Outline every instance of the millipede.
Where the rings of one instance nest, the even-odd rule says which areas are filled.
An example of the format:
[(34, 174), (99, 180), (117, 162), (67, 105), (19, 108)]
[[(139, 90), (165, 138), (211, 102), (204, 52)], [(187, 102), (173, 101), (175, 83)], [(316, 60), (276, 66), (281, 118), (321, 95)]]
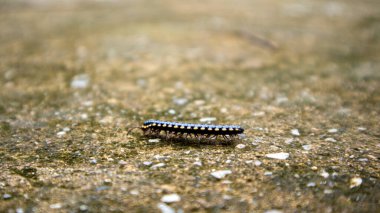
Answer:
[[(163, 136), (166, 138), (175, 138), (179, 137), (186, 138), (197, 138), (198, 140), (205, 139), (217, 139), (220, 137), (228, 141), (231, 141), (244, 132), (244, 130), (241, 126), (233, 125), (217, 125), (199, 124), (176, 122), (172, 122), (156, 120), (146, 120), (140, 128), (144, 133), (144, 135), (151, 136)], [(163, 131), (164, 135), (161, 134)]]

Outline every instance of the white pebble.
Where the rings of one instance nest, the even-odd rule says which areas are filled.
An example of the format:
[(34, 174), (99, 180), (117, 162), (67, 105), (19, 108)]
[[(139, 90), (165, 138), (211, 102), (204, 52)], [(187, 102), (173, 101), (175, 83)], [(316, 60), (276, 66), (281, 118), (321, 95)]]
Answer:
[(86, 113), (84, 113), (80, 115), (80, 118), (83, 120), (87, 120), (88, 118), (88, 114)]
[(64, 127), (66, 128), (63, 128), (64, 133), (65, 132), (69, 132), (71, 129), (68, 127)]
[(227, 175), (232, 173), (232, 171), (230, 170), (220, 170), (218, 171), (213, 172), (210, 174), (214, 177), (218, 179), (222, 179), (223, 178)]
[(132, 195), (139, 195), (140, 194), (138, 190), (131, 190), (130, 193)]
[(230, 164), (232, 161), (229, 159), (225, 161), (226, 164)]
[(287, 144), (289, 144), (293, 143), (294, 139), (293, 138), (289, 138), (285, 140), (286, 145)]
[(263, 213), (283, 213), (283, 211), (274, 209), (270, 210), (268, 210)]
[(289, 157), (289, 153), (285, 153), (281, 152), (282, 153), (276, 153), (266, 154), (265, 156), (269, 158), (283, 160), (287, 159)]
[(3, 199), (10, 199), (12, 196), (9, 194), (4, 194), (3, 197)]
[(148, 142), (151, 143), (156, 143), (160, 142), (160, 139), (158, 138), (154, 139), (149, 139)]
[(202, 166), (202, 162), (198, 161), (197, 161), (193, 163), (193, 165), (201, 167)]
[(62, 204), (60, 203), (54, 203), (56, 204), (51, 204), (49, 207), (52, 209), (58, 209), (62, 208)]
[(307, 182), (307, 187), (315, 187), (316, 185), (316, 183), (314, 182), (309, 182), (308, 184)]
[(236, 144), (236, 148), (241, 149), (243, 149), (247, 146), (243, 144), (238, 144), (237, 146)]
[(181, 199), (179, 195), (177, 194), (167, 194), (169, 195), (164, 195), (161, 199), (162, 202), (167, 203), (179, 202)]
[(320, 176), (325, 177), (323, 178), (328, 178), (329, 177), (329, 173), (324, 170), (322, 170), (320, 174)]
[(311, 150), (312, 146), (313, 145), (308, 144), (307, 145), (303, 145), (302, 148), (307, 151)]
[(259, 166), (263, 163), (261, 161), (257, 160), (255, 160), (254, 163), (255, 166)]
[(244, 162), (247, 164), (252, 164), (253, 162), (253, 160), (248, 160)]
[(57, 133), (57, 137), (62, 137), (67, 134), (66, 133), (65, 131), (61, 131)]
[(144, 161), (143, 163), (145, 166), (149, 166), (152, 165), (152, 162), (148, 161)]
[(272, 176), (273, 174), (273, 172), (269, 171), (265, 171), (264, 174), (266, 176)]
[(324, 194), (329, 194), (333, 193), (333, 190), (329, 189), (325, 189), (324, 192)]
[(292, 135), (296, 136), (300, 136), (300, 133), (298, 129), (292, 129), (291, 132)]
[(159, 168), (162, 167), (163, 167), (167, 164), (163, 163), (160, 163), (156, 164), (150, 167), (153, 169)]
[(214, 117), (203, 117), (205, 118), (201, 118), (200, 121), (201, 122), (209, 122), (216, 121), (216, 118)]
[(327, 131), (330, 133), (337, 133), (338, 131), (338, 129), (334, 128), (330, 129)]
[(97, 164), (97, 160), (95, 159), (90, 159), (90, 163), (93, 164)]
[(335, 142), (337, 141), (333, 138), (326, 138), (325, 141), (328, 142)]
[(173, 102), (177, 105), (181, 106), (186, 104), (188, 101), (186, 98), (177, 98), (173, 99)]
[(311, 169), (315, 171), (316, 170), (318, 170), (318, 167), (314, 166), (312, 166)]
[(120, 165), (126, 165), (128, 163), (126, 161), (122, 160), (121, 160), (117, 163)]
[(350, 182), (350, 188), (352, 188), (360, 186), (362, 183), (362, 178), (358, 177), (355, 177), (351, 179)]
[(161, 213), (175, 213), (175, 210), (171, 207), (167, 205), (164, 203), (160, 203), (157, 205), (157, 209), (158, 207), (161, 211)]
[(172, 115), (175, 115), (176, 113), (177, 112), (173, 109), (169, 109), (171, 110), (168, 110), (168, 113)]
[(82, 74), (78, 75), (74, 76), (74, 77), (71, 82), (71, 87), (75, 89), (83, 89), (88, 87), (90, 80), (88, 75), (86, 74)]
[(225, 200), (231, 200), (232, 198), (233, 197), (228, 195), (224, 195), (221, 197)]
[(88, 206), (86, 205), (80, 205), (80, 208), (79, 206), (80, 211), (87, 211), (88, 210)]
[(366, 131), (368, 129), (364, 127), (358, 127), (357, 130), (360, 131)]
[(23, 208), (17, 208), (16, 211), (16, 213), (24, 213), (24, 212)]

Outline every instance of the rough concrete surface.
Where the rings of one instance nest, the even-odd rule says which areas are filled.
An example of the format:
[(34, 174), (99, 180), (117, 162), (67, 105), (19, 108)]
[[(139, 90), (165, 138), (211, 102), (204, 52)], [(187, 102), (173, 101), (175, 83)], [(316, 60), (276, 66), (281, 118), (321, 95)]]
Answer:
[[(0, 212), (267, 212), (379, 212), (380, 203), (380, 2), (376, 0), (306, 0), (273, 0), (135, 1), (92, 1), (0, 0)], [(194, 143), (183, 140), (148, 140), (137, 128), (127, 135), (128, 130), (151, 118), (172, 121), (242, 125), (247, 131), (234, 143)]]

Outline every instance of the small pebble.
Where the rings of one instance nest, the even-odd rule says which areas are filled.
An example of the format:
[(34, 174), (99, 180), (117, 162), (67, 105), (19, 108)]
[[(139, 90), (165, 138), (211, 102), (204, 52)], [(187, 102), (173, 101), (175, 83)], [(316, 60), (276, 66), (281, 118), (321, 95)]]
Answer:
[(232, 161), (229, 159), (225, 161), (226, 164), (230, 164)]
[(218, 179), (221, 179), (225, 177), (226, 175), (231, 174), (232, 174), (232, 171), (230, 170), (221, 170), (213, 172), (210, 174), (214, 177)]
[(315, 171), (316, 170), (318, 170), (318, 167), (314, 166), (312, 166), (311, 169)]
[(16, 211), (16, 213), (24, 213), (24, 212), (23, 208), (17, 208)]
[(300, 133), (298, 129), (292, 129), (291, 132), (292, 135), (296, 136), (300, 136)]
[(88, 206), (86, 205), (80, 205), (80, 208), (79, 206), (80, 211), (87, 211), (88, 210)]
[(322, 170), (320, 174), (320, 176), (325, 177), (323, 178), (328, 178), (329, 177), (329, 173), (324, 170)]
[(120, 165), (126, 165), (128, 163), (126, 161), (122, 160), (121, 160), (117, 163)]
[(161, 202), (168, 203), (179, 202), (181, 199), (179, 195), (177, 194), (167, 194), (169, 195), (165, 195), (161, 198)]
[(112, 180), (110, 179), (106, 179), (103, 181), (105, 185), (111, 185), (112, 184)]
[(289, 138), (285, 140), (286, 145), (287, 144), (290, 144), (294, 142), (294, 139), (293, 138)]
[(97, 164), (97, 160), (95, 159), (90, 159), (90, 163), (93, 164)]
[(158, 207), (161, 211), (161, 213), (176, 213), (174, 209), (173, 208), (169, 206), (164, 203), (160, 203), (157, 205), (157, 209)]
[(58, 209), (62, 208), (62, 204), (60, 203), (54, 203), (56, 204), (51, 204), (49, 207), (52, 209)]
[(193, 163), (193, 165), (201, 167), (202, 166), (202, 162), (198, 161), (197, 161)]
[(243, 149), (247, 146), (243, 144), (238, 144), (237, 146), (236, 144), (236, 148), (241, 149)]
[(329, 194), (333, 193), (333, 190), (329, 189), (324, 189), (324, 194)]
[(163, 163), (160, 163), (156, 164), (150, 167), (153, 169), (159, 168), (162, 167), (163, 167), (167, 164)]
[(148, 142), (151, 143), (156, 143), (160, 142), (160, 139), (158, 138), (154, 139), (149, 139)]
[(255, 160), (254, 163), (255, 166), (259, 166), (263, 163), (261, 161), (257, 160)]
[(307, 187), (315, 187), (316, 185), (316, 183), (314, 182), (309, 182), (308, 184), (307, 182)]
[(272, 176), (273, 174), (273, 172), (267, 171), (265, 171), (264, 174), (266, 176)]
[(368, 129), (364, 127), (358, 127), (357, 130), (360, 131), (366, 131)]
[(269, 158), (283, 160), (287, 159), (289, 157), (289, 153), (285, 153), (281, 152), (282, 153), (276, 153), (266, 154), (265, 156)]
[(57, 137), (62, 137), (67, 134), (66, 133), (65, 131), (61, 131), (57, 133)]
[(332, 128), (333, 129), (329, 129), (328, 132), (331, 133), (337, 133), (338, 131), (338, 129)]
[(263, 213), (283, 213), (283, 211), (275, 209), (271, 209), (273, 210), (268, 210)]
[(173, 109), (169, 109), (171, 110), (168, 110), (168, 113), (172, 115), (175, 115), (176, 113), (177, 112)]
[(149, 166), (152, 165), (152, 162), (148, 161), (144, 161), (143, 163), (145, 166)]
[(88, 118), (88, 114), (86, 113), (82, 113), (80, 116), (81, 119), (83, 120), (87, 120)]
[(244, 162), (247, 164), (252, 164), (253, 162), (253, 160), (248, 160)]
[(231, 200), (232, 198), (233, 197), (228, 195), (224, 195), (221, 197), (225, 200)]
[(328, 142), (335, 142), (337, 141), (333, 138), (326, 138), (325, 141)]
[(308, 144), (307, 145), (303, 145), (302, 148), (307, 151), (311, 150), (312, 146), (313, 145)]
[(185, 98), (174, 98), (173, 101), (175, 104), (180, 106), (184, 105), (189, 101)]
[(3, 196), (3, 200), (4, 199), (6, 200), (11, 198), (13, 197), (9, 194), (4, 194)]
[(131, 190), (130, 193), (132, 195), (139, 195), (139, 191), (137, 190)]
[(351, 179), (350, 182), (350, 188), (352, 188), (360, 186), (362, 183), (362, 178), (358, 177), (355, 177)]
[(71, 82), (71, 88), (78, 89), (83, 89), (88, 87), (89, 85), (90, 80), (88, 75), (86, 74), (82, 74), (74, 76)]
[(205, 118), (201, 118), (200, 121), (201, 122), (209, 122), (216, 121), (216, 118), (214, 117), (203, 117)]

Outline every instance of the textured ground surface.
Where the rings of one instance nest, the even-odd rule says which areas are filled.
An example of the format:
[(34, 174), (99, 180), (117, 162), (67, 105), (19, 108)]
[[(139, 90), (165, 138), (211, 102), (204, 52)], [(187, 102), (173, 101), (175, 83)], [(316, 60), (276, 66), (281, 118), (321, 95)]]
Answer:
[[(379, 0), (301, 1), (290, 0), (234, 1), (133, 1), (65, 1), (64, 5), (42, 0), (26, 1), (0, 0), (0, 212), (151, 212), (175, 210), (181, 212), (263, 212), (274, 210), (285, 212), (374, 212), (379, 209), (380, 191), (380, 4)], [(138, 125), (148, 118), (176, 121), (198, 122), (209, 117), (217, 119), (213, 123), (242, 125), (247, 129), (245, 139), (231, 145), (201, 145), (169, 141), (149, 142), (138, 130), (127, 136), (125, 128)], [(227, 175), (217, 180), (211, 173), (220, 170), (227, 170)], [(286, 159), (273, 159), (266, 155), (280, 152)], [(167, 194), (173, 202), (164, 204)]]

